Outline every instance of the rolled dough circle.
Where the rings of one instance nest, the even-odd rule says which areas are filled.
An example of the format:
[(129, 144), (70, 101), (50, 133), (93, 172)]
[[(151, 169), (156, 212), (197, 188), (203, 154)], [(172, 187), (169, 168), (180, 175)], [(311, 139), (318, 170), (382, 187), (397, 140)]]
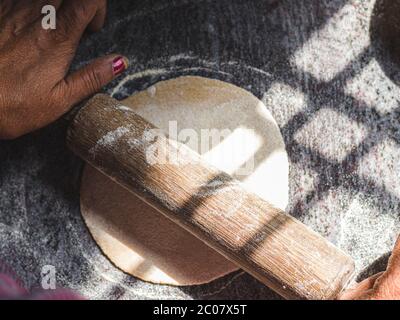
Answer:
[[(250, 93), (238, 87), (221, 81), (191, 76), (186, 76), (170, 80), (160, 82), (146, 90), (132, 96), (124, 101), (127, 113), (131, 109), (167, 133), (170, 137), (182, 142), (201, 154), (206, 161), (242, 181), (245, 187), (281, 209), (286, 207), (288, 199), (288, 160), (283, 140), (276, 122), (263, 103)], [(237, 270), (235, 265), (122, 187), (95, 169), (87, 165), (84, 170), (81, 187), (81, 213), (93, 237), (105, 255), (118, 267), (127, 273), (148, 282), (182, 286), (204, 284)]]

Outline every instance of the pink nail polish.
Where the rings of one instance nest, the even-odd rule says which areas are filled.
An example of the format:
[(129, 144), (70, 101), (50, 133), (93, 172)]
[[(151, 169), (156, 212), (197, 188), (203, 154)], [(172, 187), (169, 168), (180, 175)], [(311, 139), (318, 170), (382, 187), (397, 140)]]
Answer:
[(116, 76), (120, 74), (128, 68), (129, 63), (127, 59), (125, 57), (121, 56), (114, 59), (112, 64), (113, 70), (114, 75)]

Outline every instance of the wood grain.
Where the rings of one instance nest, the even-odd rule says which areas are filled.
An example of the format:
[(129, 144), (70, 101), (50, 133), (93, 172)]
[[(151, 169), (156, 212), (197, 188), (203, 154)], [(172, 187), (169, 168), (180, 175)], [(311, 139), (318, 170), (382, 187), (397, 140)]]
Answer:
[(272, 206), (257, 196), (245, 190), (238, 181), (208, 165), (198, 155), (188, 148), (159, 133), (153, 125), (123, 106), (117, 101), (105, 95), (97, 95), (77, 114), (68, 131), (67, 140), (68, 145), (76, 154), (151, 205), (171, 220), (177, 223), (285, 298), (292, 299), (334, 299), (353, 275), (354, 265), (352, 259), (339, 250), (319, 235), (298, 221)]

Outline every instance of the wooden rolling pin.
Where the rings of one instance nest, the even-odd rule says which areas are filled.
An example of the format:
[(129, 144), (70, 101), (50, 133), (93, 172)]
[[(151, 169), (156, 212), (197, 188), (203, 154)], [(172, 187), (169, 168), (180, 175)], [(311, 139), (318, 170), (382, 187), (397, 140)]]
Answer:
[(160, 211), (164, 215), (187, 230), (286, 299), (334, 299), (343, 289), (353, 275), (354, 265), (352, 259), (309, 228), (257, 196), (245, 190), (237, 180), (205, 163), (198, 154), (181, 144), (168, 138), (147, 121), (115, 100), (105, 95), (96, 95), (78, 112), (69, 129), (67, 137), (68, 146), (80, 157)]

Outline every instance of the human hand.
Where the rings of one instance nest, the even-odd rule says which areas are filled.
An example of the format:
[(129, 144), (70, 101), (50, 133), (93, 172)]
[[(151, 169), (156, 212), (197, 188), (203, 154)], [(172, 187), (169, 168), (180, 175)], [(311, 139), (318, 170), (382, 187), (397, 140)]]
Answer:
[(377, 274), (361, 282), (354, 287), (345, 291), (339, 298), (342, 300), (400, 300), (400, 237), (399, 237), (388, 263), (386, 271)]
[[(1, 0), (0, 6), (0, 139), (13, 139), (44, 126), (56, 120), (73, 106), (85, 98), (95, 93), (127, 68), (128, 63), (127, 59), (119, 55), (111, 55), (99, 58), (76, 72), (68, 74), (69, 68), (81, 38), (86, 29), (93, 31), (101, 29), (105, 21), (107, 0)], [(44, 16), (41, 12), (44, 5), (52, 5), (57, 9), (56, 29), (45, 30), (42, 26), (42, 20)]]

